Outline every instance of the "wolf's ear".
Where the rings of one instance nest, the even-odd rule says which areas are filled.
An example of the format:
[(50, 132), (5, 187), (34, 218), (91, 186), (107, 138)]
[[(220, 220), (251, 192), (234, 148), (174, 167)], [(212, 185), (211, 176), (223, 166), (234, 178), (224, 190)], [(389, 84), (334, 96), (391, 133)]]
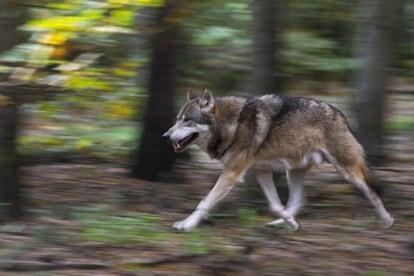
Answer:
[(197, 97), (196, 93), (195, 95), (191, 88), (188, 88), (187, 93), (187, 101), (189, 101), (193, 99), (197, 98)]
[(208, 109), (209, 110), (211, 110), (214, 106), (215, 101), (213, 96), (211, 92), (206, 89), (205, 89), (202, 94), (200, 98), (200, 104), (202, 105), (203, 109), (204, 107)]

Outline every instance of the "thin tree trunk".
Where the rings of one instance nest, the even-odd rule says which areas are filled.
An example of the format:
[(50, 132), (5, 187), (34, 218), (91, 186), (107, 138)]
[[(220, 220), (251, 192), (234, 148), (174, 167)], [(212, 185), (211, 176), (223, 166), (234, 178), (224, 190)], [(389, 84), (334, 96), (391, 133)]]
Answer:
[(0, 106), (0, 220), (19, 217), (22, 213), (21, 210), (20, 190), (21, 186), (19, 175), (19, 158), (16, 149), (16, 133), (18, 113), (18, 107), (14, 104), (11, 103), (7, 105)]
[[(21, 202), (20, 197), (21, 185), (19, 177), (19, 160), (16, 148), (16, 141), (18, 110), (18, 106), (15, 100), (9, 95), (14, 95), (11, 87), (0, 87), (0, 220), (19, 217), (22, 214), (21, 209)], [(5, 1), (0, 4), (0, 32), (1, 38), (0, 49), (0, 53), (10, 49), (24, 39), (23, 35), (17, 31), (17, 27), (24, 23), (24, 19), (25, 10), (19, 1)], [(8, 74), (0, 74), (0, 82), (7, 81)]]
[(151, 73), (149, 87), (149, 97), (146, 108), (142, 138), (141, 139), (138, 154), (134, 156), (132, 171), (132, 175), (138, 178), (149, 180), (157, 180), (161, 172), (169, 171), (173, 166), (176, 156), (170, 144), (161, 139), (162, 134), (171, 126), (172, 118), (174, 118), (174, 101), (176, 93), (177, 61), (176, 62), (179, 40), (179, 31), (177, 26), (165, 22), (171, 9), (167, 6), (159, 18), (160, 31), (156, 36), (154, 40), (154, 47), (151, 66)]
[(389, 74), (387, 70), (391, 62), (393, 32), (401, 11), (404, 0), (388, 1), (390, 0), (362, 0), (360, 6), (360, 19), (357, 30), (354, 50), (355, 56), (359, 63), (359, 67), (356, 72), (355, 77), (355, 84), (356, 88), (354, 98), (354, 104), (358, 123), (357, 136), (365, 149), (369, 160), (374, 164), (380, 163), (383, 158), (383, 132), (384, 112), (386, 100), (386, 90)]
[(270, 0), (253, 0), (253, 12), (252, 31), (253, 41), (252, 64), (252, 68), (251, 93), (255, 94), (274, 93), (277, 87), (275, 75), (275, 65), (276, 33), (277, 22), (276, 18), (277, 13), (278, 1)]
[[(277, 55), (278, 43), (278, 36), (282, 20), (280, 16), (283, 12), (281, 1), (275, 0), (254, 0), (252, 11), (253, 18), (252, 23), (252, 36), (253, 42), (251, 68), (251, 74), (250, 93), (255, 94), (280, 93), (282, 85), (281, 78), (276, 76), (277, 68), (277, 64), (280, 63), (280, 56)], [(262, 198), (262, 193), (259, 187), (255, 182), (250, 185), (246, 185), (246, 195), (249, 195), (251, 201), (252, 194), (255, 198)], [(249, 184), (257, 180), (249, 177), (245, 179)], [(285, 186), (278, 188), (282, 190)]]

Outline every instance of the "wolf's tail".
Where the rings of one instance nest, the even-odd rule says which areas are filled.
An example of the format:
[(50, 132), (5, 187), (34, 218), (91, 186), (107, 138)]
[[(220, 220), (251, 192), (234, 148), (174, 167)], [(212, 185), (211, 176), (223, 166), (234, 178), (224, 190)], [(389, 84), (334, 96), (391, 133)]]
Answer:
[(361, 166), (361, 171), (363, 175), (365, 181), (370, 188), (376, 192), (379, 197), (382, 197), (383, 193), (383, 186), (373, 174), (371, 170), (369, 169), (368, 165), (364, 162)]

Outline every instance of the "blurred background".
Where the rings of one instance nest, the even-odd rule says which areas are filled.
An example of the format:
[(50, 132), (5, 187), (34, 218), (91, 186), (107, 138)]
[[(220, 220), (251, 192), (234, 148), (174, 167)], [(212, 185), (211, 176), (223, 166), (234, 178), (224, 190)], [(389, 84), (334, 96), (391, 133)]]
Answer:
[[(10, 274), (58, 271), (62, 275), (114, 275), (183, 275), (199, 274), (218, 275), (261, 275), (329, 273), (364, 275), (405, 275), (411, 271), (414, 238), (412, 234), (414, 149), (414, 2), (409, 0), (316, 0), (238, 0), (185, 1), (179, 0), (0, 0), (0, 269)], [(184, 236), (170, 231), (170, 225), (190, 211), (213, 184), (222, 167), (193, 148), (184, 154), (177, 154), (160, 137), (172, 124), (189, 87), (198, 92), (207, 88), (217, 95), (241, 95), (246, 96), (275, 93), (319, 98), (337, 106), (346, 114), (356, 135), (366, 150), (368, 160), (391, 192), (385, 199), (402, 222), (386, 233), (374, 226), (376, 219), (368, 203), (328, 167), (323, 166), (308, 177), (310, 205), (305, 212), (303, 234), (293, 236), (285, 231), (259, 229), (252, 227), (270, 219), (263, 197), (253, 188), (243, 186), (234, 198), (234, 203), (224, 202), (215, 218), (221, 224)], [(300, 248), (305, 243), (313, 248), (315, 238), (323, 244), (317, 255)], [(275, 249), (289, 250), (274, 267)], [(349, 248), (332, 249), (336, 239), (344, 239)], [(360, 262), (348, 257), (352, 248), (358, 251)], [(320, 193), (318, 182), (328, 182), (330, 186)], [(331, 207), (343, 214), (337, 221)], [(320, 225), (334, 223), (328, 231)], [(382, 252), (366, 257), (362, 252)], [(108, 256), (119, 255), (115, 261)]]

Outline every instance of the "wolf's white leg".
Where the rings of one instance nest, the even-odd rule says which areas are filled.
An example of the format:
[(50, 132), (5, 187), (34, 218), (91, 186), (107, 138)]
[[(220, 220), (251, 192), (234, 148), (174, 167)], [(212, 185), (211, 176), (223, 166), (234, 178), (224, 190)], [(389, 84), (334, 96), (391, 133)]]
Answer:
[(284, 207), (280, 200), (279, 196), (274, 183), (273, 179), (273, 175), (271, 171), (267, 172), (264, 172), (256, 173), (256, 178), (258, 182), (263, 190), (267, 198), (270, 205), (274, 205), (280, 207), (278, 208), (284, 209)]
[(361, 191), (374, 207), (377, 213), (381, 219), (383, 224), (383, 227), (387, 228), (392, 226), (394, 221), (393, 217), (387, 212), (381, 200), (375, 192), (371, 190), (367, 184), (364, 179), (363, 173), (361, 171), (361, 166), (357, 166), (357, 164), (354, 164), (346, 166), (341, 166), (335, 157), (330, 154), (329, 152), (325, 152), (325, 156), (329, 161), (344, 178), (355, 186)]
[(173, 226), (176, 230), (188, 231), (196, 227), (203, 219), (207, 218), (209, 212), (219, 201), (223, 199), (236, 184), (243, 181), (244, 175), (248, 168), (249, 167), (245, 165), (240, 168), (226, 169), (221, 175), (213, 188), (204, 199), (200, 202), (195, 210), (188, 217), (181, 221), (176, 222)]
[[(278, 206), (279, 209), (283, 209), (285, 208), (281, 202), (273, 179), (273, 175), (271, 171), (267, 172), (264, 172), (256, 173), (256, 178), (262, 189), (269, 203), (269, 206)], [(268, 223), (265, 225), (276, 225), (285, 223), (285, 219), (278, 219), (276, 220)]]
[[(287, 171), (286, 173), (289, 190), (289, 196), (286, 208), (286, 212), (291, 216), (295, 217), (299, 212), (303, 205), (304, 199), (304, 190), (303, 192), (304, 184), (303, 182), (307, 169), (302, 169), (300, 170), (295, 170)], [(278, 219), (267, 224), (271, 226), (274, 225), (278, 225), (286, 222), (282, 219)]]
[(369, 200), (374, 207), (380, 218), (381, 218), (383, 227), (388, 228), (392, 226), (394, 221), (393, 217), (387, 212), (381, 200), (377, 195), (376, 193), (372, 191), (364, 181), (351, 177), (347, 177), (347, 175), (345, 175), (347, 179), (348, 180), (358, 188)]
[(297, 215), (303, 205), (304, 201), (304, 179), (307, 169), (302, 170), (292, 170), (287, 172), (287, 180), (289, 188), (289, 197), (287, 205), (287, 212), (295, 217)]
[(283, 205), (280, 200), (275, 186), (273, 180), (273, 176), (271, 171), (267, 172), (261, 172), (256, 174), (256, 178), (261, 186), (266, 197), (269, 203), (271, 211), (277, 215), (282, 218), (283, 222), (288, 223), (291, 228), (295, 231), (299, 230), (299, 225), (296, 221), (293, 216), (292, 216), (285, 210)]

